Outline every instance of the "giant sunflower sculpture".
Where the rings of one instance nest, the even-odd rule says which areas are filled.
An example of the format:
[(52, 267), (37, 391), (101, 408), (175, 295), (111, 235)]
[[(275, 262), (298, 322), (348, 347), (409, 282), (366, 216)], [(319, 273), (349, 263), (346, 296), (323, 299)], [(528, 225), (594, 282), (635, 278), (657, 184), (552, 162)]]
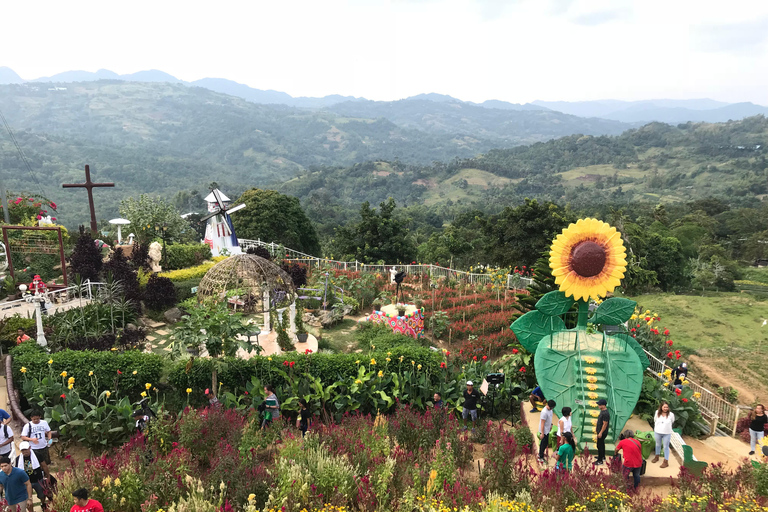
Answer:
[(613, 227), (596, 219), (581, 219), (564, 229), (553, 242), (550, 253), (550, 265), (555, 282), (567, 297), (572, 296), (576, 300), (602, 297), (618, 286), (626, 270), (626, 253), (620, 233)]

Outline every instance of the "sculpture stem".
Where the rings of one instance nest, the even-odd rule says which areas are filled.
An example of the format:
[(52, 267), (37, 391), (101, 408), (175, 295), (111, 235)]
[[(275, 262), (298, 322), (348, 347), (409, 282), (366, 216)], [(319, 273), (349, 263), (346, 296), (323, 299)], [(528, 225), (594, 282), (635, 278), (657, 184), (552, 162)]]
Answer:
[(577, 329), (581, 331), (585, 331), (587, 327), (587, 322), (589, 307), (589, 302), (581, 299), (577, 301), (578, 306), (578, 310)]

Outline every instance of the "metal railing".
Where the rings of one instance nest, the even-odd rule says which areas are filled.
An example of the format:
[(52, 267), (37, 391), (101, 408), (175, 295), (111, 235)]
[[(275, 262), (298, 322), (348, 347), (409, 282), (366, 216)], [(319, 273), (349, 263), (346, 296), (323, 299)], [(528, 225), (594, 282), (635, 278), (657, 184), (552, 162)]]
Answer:
[[(61, 304), (80, 298), (84, 299), (91, 300), (106, 283), (94, 282), (87, 280), (80, 286), (76, 285), (61, 289), (46, 292), (45, 294), (49, 302)], [(19, 309), (26, 309), (30, 304), (23, 298), (5, 302), (0, 302), (0, 317), (5, 317), (17, 313)]]
[[(686, 386), (694, 391), (694, 393), (700, 393), (700, 397), (697, 400), (701, 414), (708, 422), (710, 429), (710, 434), (714, 434), (718, 427), (718, 423), (723, 425), (725, 432), (730, 431), (730, 436), (735, 436), (737, 425), (741, 412), (741, 406), (728, 402), (721, 397), (687, 377), (687, 382)], [(663, 374), (668, 369), (673, 370), (662, 361), (646, 350), (650, 365), (647, 370), (653, 377), (663, 381), (667, 380)]]
[[(251, 247), (263, 247), (268, 249), (273, 255), (279, 251), (283, 251), (289, 261), (301, 262), (316, 268), (328, 267), (340, 270), (386, 273), (393, 267), (403, 270), (412, 275), (428, 275), (433, 279), (443, 278), (447, 280), (453, 279), (467, 282), (471, 284), (493, 284), (493, 277), (488, 274), (473, 273), (430, 264), (426, 265), (422, 264), (372, 265), (366, 264), (356, 261), (340, 261), (312, 256), (302, 252), (287, 248), (273, 242), (269, 243), (259, 240), (239, 239), (240, 248), (246, 250)], [(522, 277), (516, 274), (508, 274), (506, 279), (507, 289), (525, 289), (533, 282), (532, 278)]]

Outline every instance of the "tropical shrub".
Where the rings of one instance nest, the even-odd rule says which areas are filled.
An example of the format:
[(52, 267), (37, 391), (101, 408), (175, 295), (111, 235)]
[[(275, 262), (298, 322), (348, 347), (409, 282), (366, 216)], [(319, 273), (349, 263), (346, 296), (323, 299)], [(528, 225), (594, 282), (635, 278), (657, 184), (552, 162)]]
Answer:
[(207, 244), (201, 243), (191, 243), (189, 244), (170, 244), (166, 246), (163, 261), (163, 268), (167, 271), (182, 269), (199, 265), (207, 260), (211, 259), (211, 249)]
[(181, 303), (190, 298), (194, 297), (195, 294), (192, 291), (193, 288), (197, 288), (202, 278), (195, 278), (181, 281), (172, 281), (175, 288), (176, 297), (177, 303)]
[(154, 274), (150, 276), (144, 291), (144, 303), (147, 308), (154, 311), (161, 311), (169, 308), (173, 306), (177, 303), (176, 290), (174, 283), (168, 278), (158, 276)]
[(226, 258), (223, 256), (213, 258), (213, 260), (193, 267), (159, 273), (159, 277), (166, 277), (175, 282), (185, 281), (193, 279), (201, 279), (216, 263)]
[(0, 319), (0, 342), (6, 350), (16, 345), (16, 339), (18, 335), (17, 330), (22, 328), (30, 338), (35, 339), (37, 334), (36, 321), (34, 318), (23, 317), (18, 313), (12, 316)]
[(84, 226), (80, 226), (79, 233), (68, 267), (71, 277), (80, 276), (82, 281), (89, 280), (93, 282), (98, 282), (103, 265), (102, 255), (100, 249), (96, 247), (95, 241), (90, 230), (86, 230)]

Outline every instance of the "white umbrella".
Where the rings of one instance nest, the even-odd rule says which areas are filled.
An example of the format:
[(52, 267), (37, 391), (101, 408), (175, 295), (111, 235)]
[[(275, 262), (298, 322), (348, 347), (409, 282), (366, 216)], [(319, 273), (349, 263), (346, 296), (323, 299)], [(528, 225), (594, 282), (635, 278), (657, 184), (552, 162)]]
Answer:
[(117, 225), (118, 231), (118, 243), (121, 243), (122, 239), (121, 229), (122, 225), (126, 225), (130, 224), (130, 220), (120, 218), (116, 218), (109, 221), (109, 223), (113, 225)]

